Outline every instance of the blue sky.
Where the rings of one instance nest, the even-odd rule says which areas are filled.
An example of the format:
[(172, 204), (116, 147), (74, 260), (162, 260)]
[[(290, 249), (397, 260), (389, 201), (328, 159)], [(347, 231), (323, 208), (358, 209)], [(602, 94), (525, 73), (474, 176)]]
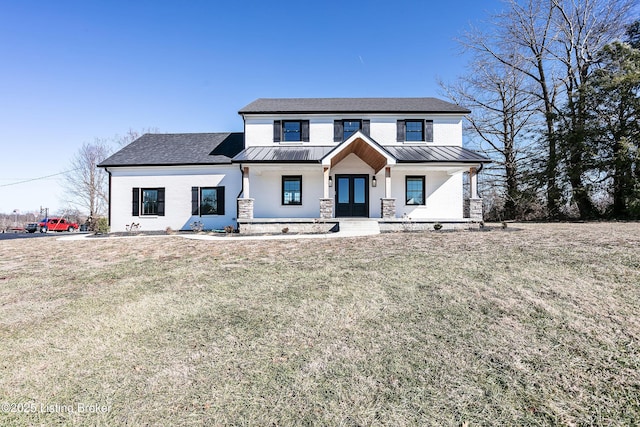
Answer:
[(55, 211), (66, 207), (59, 176), (23, 182), (67, 171), (72, 157), (84, 142), (124, 135), (128, 130), (157, 129), (160, 133), (242, 131), (242, 120), (236, 111), (258, 97), (394, 97), (439, 96), (437, 79), (451, 80), (465, 72), (466, 59), (453, 39), (500, 7), (500, 0), (455, 0), (447, 2), (410, 1), (134, 1), (0, 1), (0, 213), (36, 211), (42, 206)]

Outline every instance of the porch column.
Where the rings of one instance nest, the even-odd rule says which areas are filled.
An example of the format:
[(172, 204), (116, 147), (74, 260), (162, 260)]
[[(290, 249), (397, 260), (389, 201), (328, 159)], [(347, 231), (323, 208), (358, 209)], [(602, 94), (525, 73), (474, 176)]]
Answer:
[(242, 179), (243, 189), (243, 194), (244, 198), (250, 198), (250, 192), (249, 171), (249, 167), (244, 166), (246, 167), (243, 167)]
[(469, 217), (472, 221), (483, 222), (483, 203), (481, 198), (479, 198), (477, 188), (477, 168), (473, 167), (469, 170), (470, 193), (469, 206)]
[(334, 200), (331, 198), (321, 198), (320, 201), (320, 218), (323, 219), (329, 219), (333, 217), (333, 208)]
[(237, 199), (238, 206), (237, 207), (237, 215), (238, 219), (252, 219), (254, 211), (254, 199), (250, 198), (249, 185), (249, 167), (243, 167), (242, 172), (243, 197)]
[(323, 172), (323, 189), (324, 187), (323, 198), (328, 200), (329, 196), (329, 186), (330, 168), (328, 167), (324, 167)]
[(391, 168), (389, 167), (385, 167), (385, 198), (391, 198)]
[(391, 197), (391, 168), (386, 166), (385, 171), (385, 197), (381, 199), (381, 217), (384, 219), (388, 219), (395, 218), (396, 214), (395, 201), (396, 199)]
[(472, 199), (476, 199), (478, 198), (477, 187), (477, 168), (473, 167), (471, 167), (469, 171), (470, 189), (470, 198)]

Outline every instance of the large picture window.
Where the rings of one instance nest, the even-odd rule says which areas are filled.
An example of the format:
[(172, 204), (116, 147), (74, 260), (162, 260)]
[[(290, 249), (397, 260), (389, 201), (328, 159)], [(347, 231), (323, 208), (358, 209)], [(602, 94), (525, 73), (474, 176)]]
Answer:
[(425, 176), (406, 176), (406, 205), (425, 205)]
[(225, 187), (192, 187), (192, 215), (204, 216), (207, 215), (224, 215), (224, 206), (225, 198), (224, 191)]
[(165, 212), (165, 188), (133, 188), (132, 195), (132, 216), (164, 216)]
[(301, 205), (302, 185), (302, 176), (282, 176), (282, 205)]

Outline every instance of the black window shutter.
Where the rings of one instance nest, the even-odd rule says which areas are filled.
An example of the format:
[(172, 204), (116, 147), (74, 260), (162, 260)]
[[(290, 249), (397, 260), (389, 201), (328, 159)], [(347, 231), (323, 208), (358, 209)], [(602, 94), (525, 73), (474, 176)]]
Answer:
[(133, 188), (132, 195), (132, 216), (139, 216), (139, 196), (140, 192), (139, 188)]
[(428, 119), (425, 123), (425, 141), (428, 142), (433, 142), (433, 121)]
[(335, 120), (334, 123), (334, 142), (342, 142), (343, 136), (343, 122), (340, 120)]
[(309, 137), (309, 121), (307, 120), (303, 120), (305, 121), (301, 121), (301, 138), (303, 142), (309, 142), (310, 138)]
[(225, 187), (218, 187), (217, 190), (217, 214), (220, 215), (224, 215), (225, 213)]
[(370, 120), (362, 120), (362, 131), (364, 135), (369, 136), (370, 136)]
[(192, 215), (199, 215), (199, 187), (192, 187), (191, 192), (191, 199)]
[(158, 216), (164, 216), (165, 214), (165, 188), (161, 188), (157, 190), (158, 192)]
[(282, 125), (280, 120), (274, 120), (273, 134), (274, 136), (274, 142), (280, 142), (281, 140), (281, 129)]
[(405, 120), (398, 120), (397, 123), (397, 142), (404, 142), (405, 140)]

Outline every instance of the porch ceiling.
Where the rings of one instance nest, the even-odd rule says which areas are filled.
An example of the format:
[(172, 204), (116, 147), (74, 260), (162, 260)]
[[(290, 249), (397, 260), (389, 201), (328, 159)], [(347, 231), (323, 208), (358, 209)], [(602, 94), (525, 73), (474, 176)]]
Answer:
[(331, 167), (335, 166), (350, 154), (355, 154), (378, 173), (387, 163), (387, 158), (375, 149), (368, 143), (361, 138), (357, 138), (347, 146), (331, 158)]

